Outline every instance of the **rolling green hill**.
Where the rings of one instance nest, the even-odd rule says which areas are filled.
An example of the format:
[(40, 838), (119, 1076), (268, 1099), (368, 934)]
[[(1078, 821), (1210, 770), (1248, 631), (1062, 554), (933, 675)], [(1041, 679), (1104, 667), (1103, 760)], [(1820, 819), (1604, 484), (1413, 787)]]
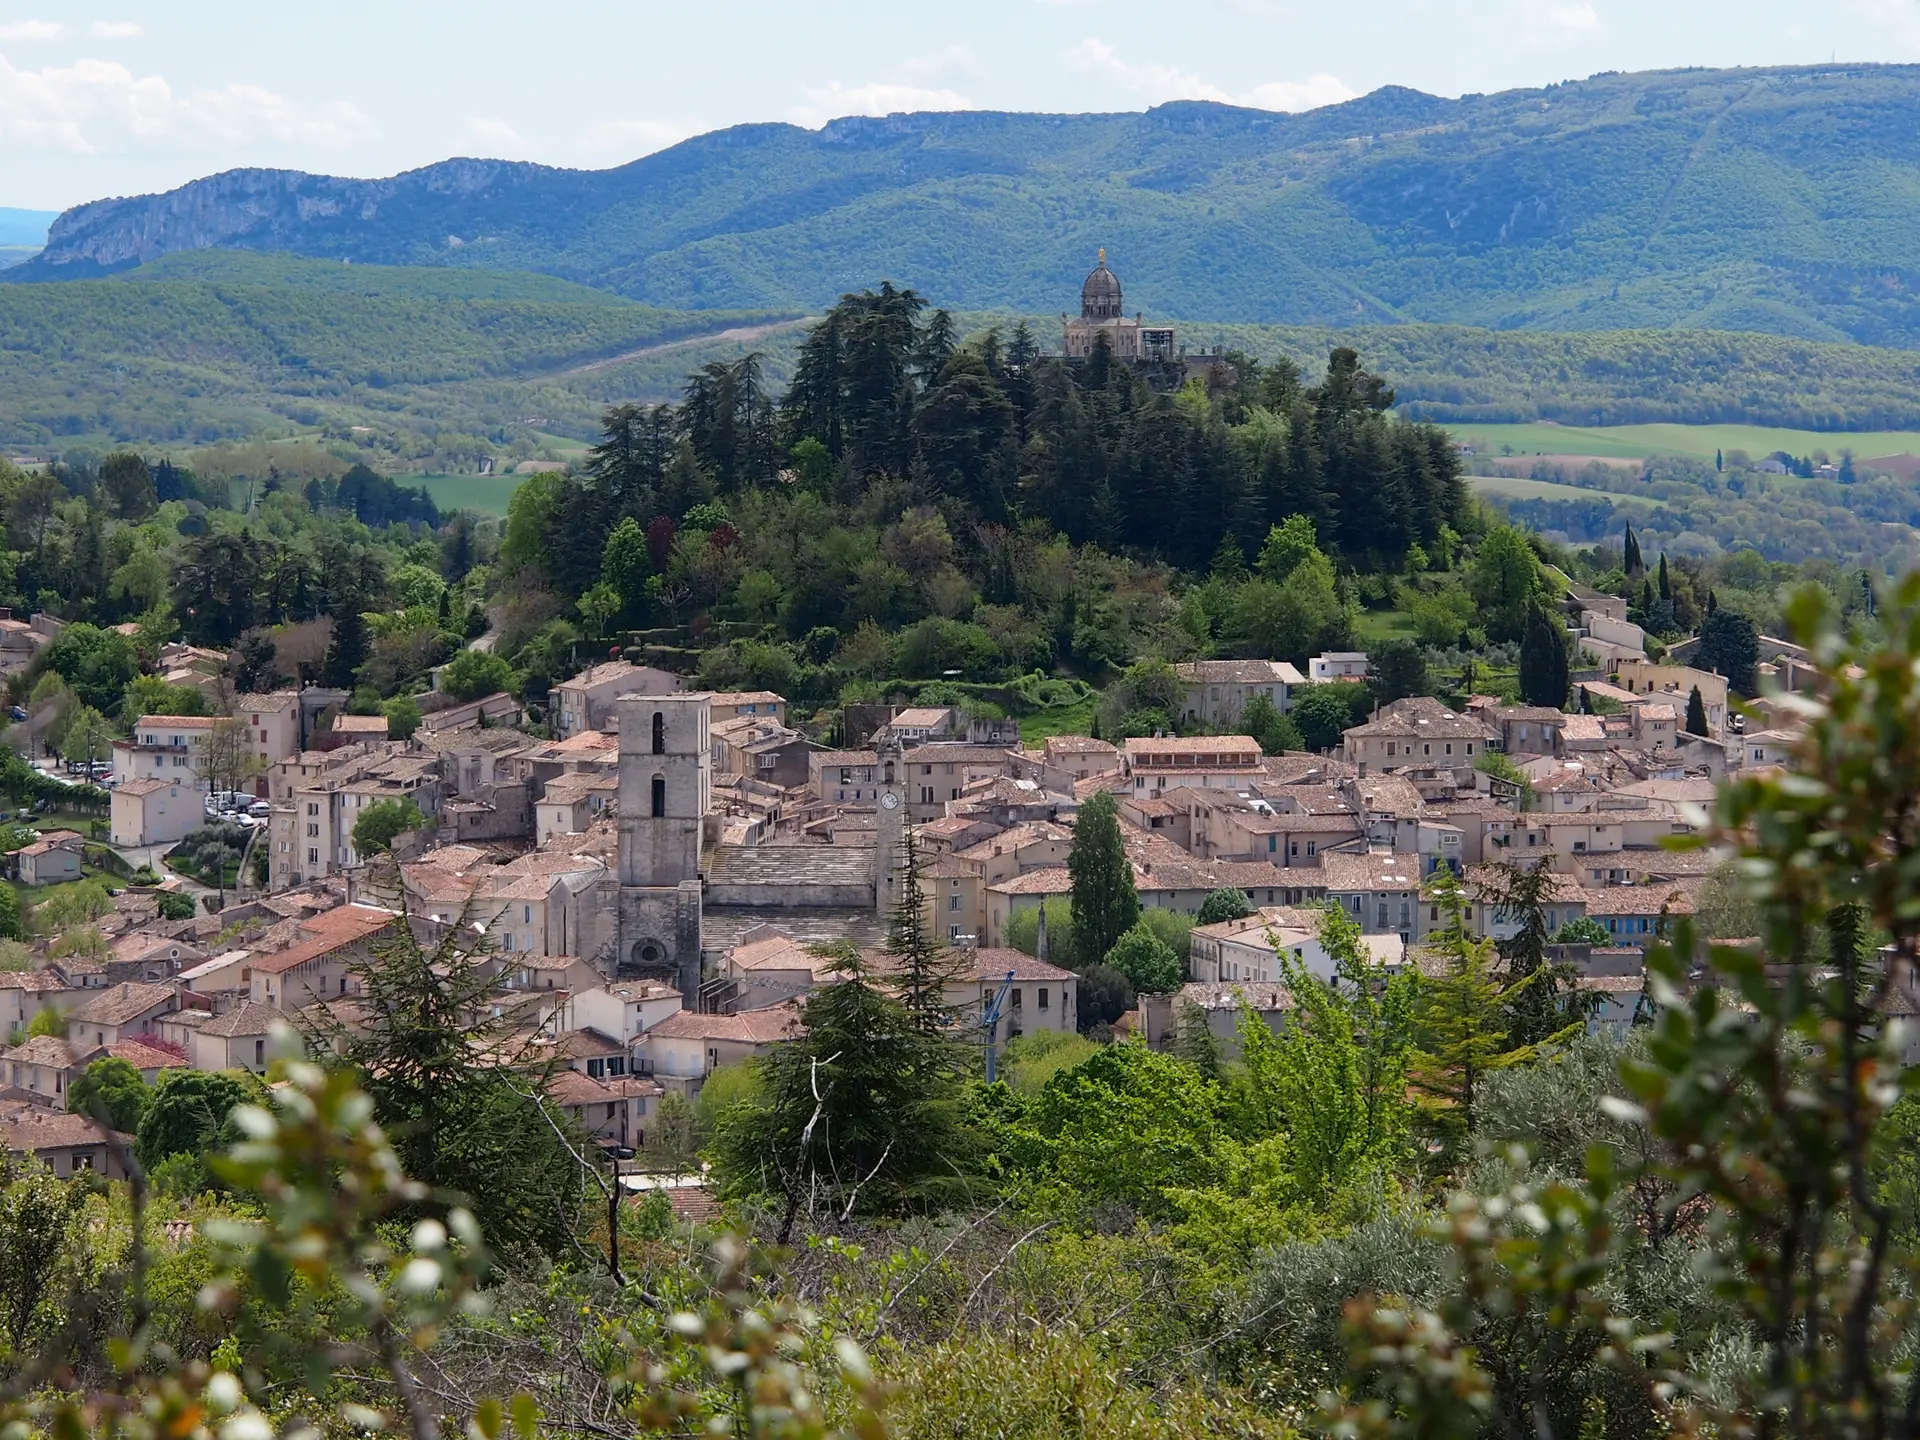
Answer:
[[(78, 444), (183, 443), (312, 429), (374, 431), (394, 458), (451, 468), (520, 436), (590, 437), (600, 410), (617, 401), (672, 399), (698, 364), (763, 352), (771, 384), (783, 384), (803, 317), (775, 312), (664, 311), (548, 275), (350, 264), (241, 252), (178, 253), (111, 278), (0, 289), (0, 445), (32, 449)], [(1692, 330), (1550, 333), (1420, 325), (1341, 328), (1200, 323), (1183, 328), (1192, 345), (1237, 347), (1268, 361), (1284, 355), (1315, 371), (1333, 344), (1350, 344), (1393, 383), (1409, 412), (1471, 429), (1550, 420), (1566, 427), (1741, 424), (1828, 431), (1920, 429), (1920, 352)], [(1510, 441), (1525, 450), (1615, 454), (1555, 435)], [(1011, 330), (1019, 314), (961, 311), (962, 331)], [(1053, 338), (1058, 319), (1025, 316), (1043, 341)]]
[[(762, 327), (789, 318), (764, 312), (672, 312), (543, 276), (341, 265), (271, 256), (181, 255), (114, 279), (0, 289), (0, 445), (31, 448), (83, 442), (200, 442), (311, 427), (370, 430), (391, 438), (397, 455), (436, 453), (453, 458), (490, 452), (498, 440), (535, 429), (552, 419), (537, 407), (549, 392), (562, 412), (558, 429), (583, 434), (602, 403), (621, 394), (624, 369), (669, 357), (680, 372), (701, 353), (700, 340), (730, 329)], [(734, 342), (714, 341), (716, 351), (731, 354)]]
[(758, 124), (708, 134), (609, 172), (460, 159), (375, 182), (269, 171), (228, 171), (163, 196), (97, 202), (61, 216), (42, 255), (7, 275), (39, 279), (102, 273), (177, 252), (221, 247), (471, 270), (537, 270), (665, 307), (814, 309), (848, 286), (889, 275), (962, 308), (1054, 312), (1072, 304), (1097, 246), (1107, 245), (1133, 307), (1160, 315), (1322, 326), (1424, 322), (1504, 330), (1575, 331), (1689, 328), (1920, 347), (1920, 66), (1847, 66), (1612, 74), (1540, 89), (1443, 99), (1396, 87), (1298, 116), (1181, 101), (1138, 114), (1047, 116), (977, 112), (841, 119), (817, 131)]

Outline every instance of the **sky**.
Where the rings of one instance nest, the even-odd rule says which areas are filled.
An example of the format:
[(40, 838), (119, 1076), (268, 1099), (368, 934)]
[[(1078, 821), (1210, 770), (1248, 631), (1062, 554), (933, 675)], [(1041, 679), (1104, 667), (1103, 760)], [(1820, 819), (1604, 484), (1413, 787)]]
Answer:
[(455, 155), (506, 157), (593, 169), (618, 164), (705, 131), (754, 120), (817, 126), (838, 115), (924, 109), (1134, 111), (1173, 98), (1204, 98), (1282, 110), (1312, 109), (1393, 83), (1447, 96), (1538, 85), (1608, 70), (1840, 62), (1920, 63), (1920, 0), (1063, 0), (701, 0), (697, 3), (467, 0), (336, 0), (294, 5), (226, 0), (0, 0), (0, 206), (55, 210), (98, 197), (159, 191), (223, 169), (255, 165), (379, 177)]

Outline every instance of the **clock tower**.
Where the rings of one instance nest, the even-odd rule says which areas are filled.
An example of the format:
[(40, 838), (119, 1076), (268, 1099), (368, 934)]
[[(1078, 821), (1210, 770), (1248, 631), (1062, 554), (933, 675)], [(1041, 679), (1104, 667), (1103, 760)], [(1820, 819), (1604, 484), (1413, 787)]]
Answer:
[(897, 742), (890, 741), (878, 752), (876, 774), (878, 785), (877, 826), (875, 861), (875, 901), (877, 913), (884, 918), (890, 916), (897, 897), (904, 868), (905, 828), (907, 821), (907, 767)]

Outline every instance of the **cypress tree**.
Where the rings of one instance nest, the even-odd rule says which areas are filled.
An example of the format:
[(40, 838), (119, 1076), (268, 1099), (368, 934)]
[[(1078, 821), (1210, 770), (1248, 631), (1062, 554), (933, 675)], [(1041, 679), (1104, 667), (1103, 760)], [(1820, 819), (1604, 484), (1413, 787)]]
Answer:
[(1642, 578), (1639, 608), (1643, 616), (1650, 614), (1654, 605), (1654, 595), (1653, 582), (1649, 579)]
[(1073, 931), (1082, 968), (1102, 963), (1111, 947), (1138, 921), (1140, 907), (1130, 863), (1125, 853), (1117, 821), (1117, 806), (1112, 792), (1101, 790), (1092, 795), (1079, 810), (1068, 862), (1071, 885)]
[(1630, 579), (1636, 578), (1644, 573), (1644, 564), (1638, 539), (1635, 535), (1629, 522), (1625, 528), (1623, 552), (1623, 568)]
[(1660, 556), (1658, 567), (1658, 598), (1664, 602), (1671, 602), (1672, 596), (1667, 560), (1663, 551)]
[(1685, 732), (1704, 737), (1710, 733), (1701, 692), (1696, 684), (1691, 690), (1688, 702), (1685, 723)]
[(1519, 664), (1519, 681), (1524, 703), (1557, 708), (1565, 703), (1570, 684), (1570, 665), (1566, 635), (1558, 621), (1537, 600), (1530, 608), (1522, 637)]

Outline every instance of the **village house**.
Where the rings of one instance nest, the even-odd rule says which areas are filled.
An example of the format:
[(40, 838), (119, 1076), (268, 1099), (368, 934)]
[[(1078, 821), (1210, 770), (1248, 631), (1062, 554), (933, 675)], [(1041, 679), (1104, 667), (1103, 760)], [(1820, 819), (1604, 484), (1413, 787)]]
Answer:
[(608, 771), (599, 773), (577, 773), (564, 775), (548, 782), (534, 807), (536, 844), (544, 848), (555, 834), (582, 834), (617, 800), (618, 772)]
[(878, 800), (878, 782), (876, 778), (879, 761), (877, 752), (870, 750), (819, 750), (808, 754), (807, 797), (815, 802), (872, 806)]
[(117, 847), (134, 848), (170, 844), (181, 839), (206, 822), (202, 789), (189, 777), (175, 779), (147, 778), (122, 778), (112, 791), (109, 807), (109, 841)]
[(212, 716), (143, 715), (134, 723), (132, 736), (112, 742), (113, 770), (123, 786), (129, 779), (164, 780), (193, 792), (205, 793), (212, 787), (204, 761), (210, 736), (218, 722)]
[(111, 1180), (127, 1179), (123, 1156), (131, 1152), (132, 1136), (113, 1134), (97, 1122), (85, 1116), (45, 1108), (35, 1104), (7, 1104), (0, 1107), (0, 1141), (11, 1158), (22, 1159), (31, 1156), (46, 1164), (56, 1178), (68, 1179), (84, 1171), (91, 1171)]
[(690, 1098), (697, 1095), (706, 1078), (719, 1067), (766, 1054), (774, 1044), (794, 1037), (800, 1025), (798, 1008), (788, 1005), (724, 1014), (682, 1010), (663, 1019), (644, 1034), (640, 1053), (646, 1074), (661, 1085), (678, 1090)]
[(296, 922), (296, 939), (282, 951), (252, 956), (246, 971), (251, 1002), (289, 1012), (315, 1002), (358, 992), (350, 973), (352, 966), (371, 958), (374, 943), (398, 918), (393, 912), (359, 904), (348, 904)]
[(626, 1049), (635, 1045), (645, 1032), (683, 1008), (684, 998), (677, 988), (659, 982), (635, 981), (607, 984), (575, 994), (570, 1000), (569, 1011), (575, 1025), (602, 1033)]
[(1196, 661), (1177, 664), (1173, 670), (1187, 688), (1182, 710), (1183, 719), (1202, 723), (1220, 730), (1238, 726), (1249, 702), (1257, 696), (1269, 700), (1282, 715), (1290, 711), (1296, 690), (1309, 682), (1290, 662), (1257, 659)]
[(235, 701), (235, 714), (245, 726), (245, 739), (259, 770), (264, 771), (268, 767), (300, 752), (304, 740), (300, 696), (296, 691), (277, 691), (271, 693), (242, 695)]
[(1343, 732), (1343, 756), (1349, 763), (1372, 770), (1390, 770), (1420, 766), (1434, 766), (1454, 770), (1472, 770), (1475, 762), (1500, 738), (1492, 726), (1475, 716), (1458, 714), (1430, 697), (1414, 697), (1382, 707), (1374, 720)]
[(1159, 791), (1178, 786), (1231, 789), (1244, 788), (1265, 778), (1259, 743), (1248, 736), (1220, 735), (1177, 738), (1128, 738), (1122, 751), (1126, 771), (1136, 792)]
[(142, 1035), (152, 1030), (156, 1021), (179, 1006), (177, 987), (168, 983), (125, 982), (104, 989), (88, 992), (87, 998), (67, 1012), (69, 1038), (77, 1045), (107, 1046), (127, 1038)]
[(629, 693), (662, 694), (683, 690), (682, 678), (660, 669), (614, 660), (597, 665), (553, 686), (550, 698), (552, 733), (561, 740), (584, 731), (609, 728), (615, 719), (614, 703), (620, 695)]
[(84, 839), (74, 831), (57, 829), (43, 832), (37, 841), (13, 852), (15, 876), (23, 886), (42, 886), (80, 879)]
[(966, 787), (976, 780), (1004, 775), (1008, 765), (1006, 751), (956, 742), (935, 742), (921, 745), (905, 753), (902, 770), (907, 784), (908, 817), (917, 824), (944, 816), (948, 803), (960, 800)]
[(1364, 681), (1369, 675), (1369, 656), (1364, 652), (1329, 652), (1310, 659), (1308, 677), (1310, 683), (1318, 684), (1339, 681)]

